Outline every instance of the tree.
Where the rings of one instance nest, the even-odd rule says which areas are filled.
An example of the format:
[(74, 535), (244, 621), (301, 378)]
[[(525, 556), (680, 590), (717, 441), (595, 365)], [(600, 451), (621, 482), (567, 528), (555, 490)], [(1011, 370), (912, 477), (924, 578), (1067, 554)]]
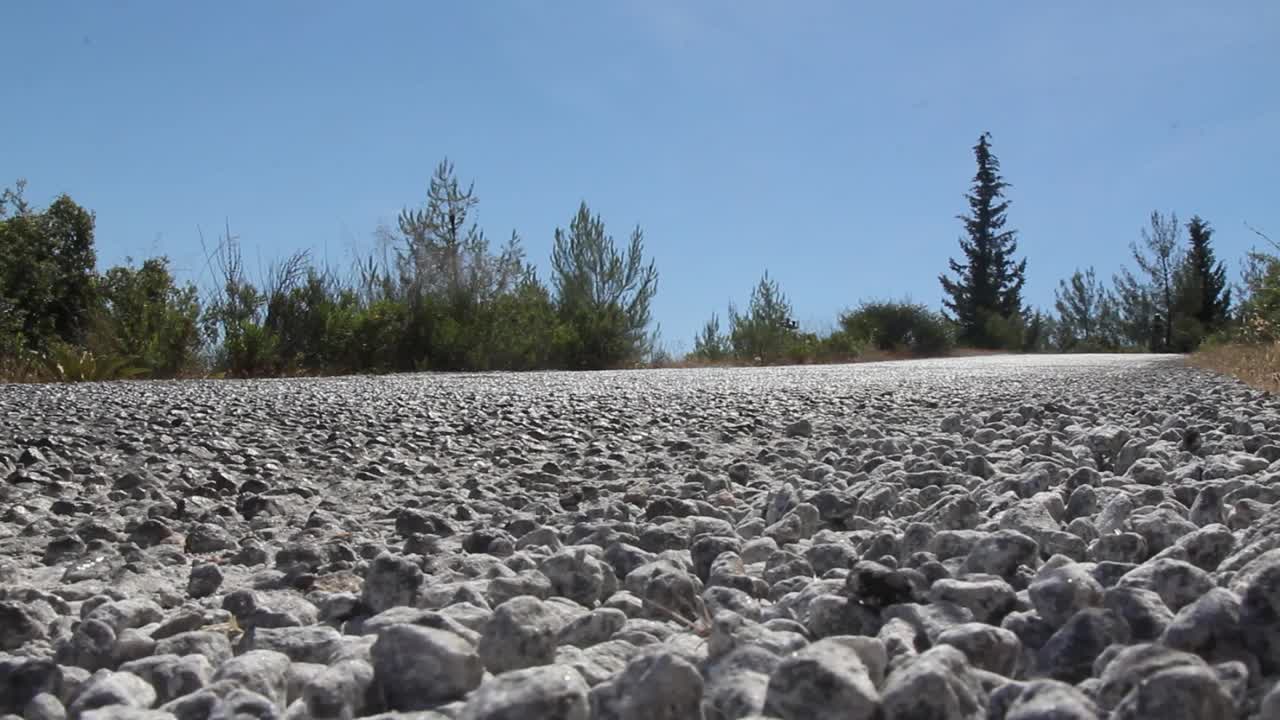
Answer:
[[(1280, 336), (1280, 255), (1252, 248), (1246, 255), (1245, 265), (1241, 272), (1242, 280), (1242, 296), (1236, 311), (1239, 326), (1237, 330), (1239, 337), (1251, 342), (1270, 342)], [(1279, 252), (1280, 247), (1259, 231), (1255, 230), (1257, 234), (1272, 245)]]
[(990, 133), (983, 133), (973, 149), (978, 167), (970, 192), (966, 195), (970, 208), (969, 214), (959, 216), (965, 225), (966, 236), (959, 241), (964, 257), (963, 262), (952, 259), (949, 264), (955, 278), (948, 278), (945, 273), (939, 277), (945, 294), (944, 305), (959, 326), (961, 342), (979, 347), (998, 348), (1004, 342), (992, 334), (993, 319), (1000, 319), (995, 325), (1009, 325), (1020, 319), (1022, 310), (1022, 290), (1025, 283), (1026, 260), (1014, 261), (1017, 250), (1016, 231), (1005, 229), (1009, 202), (1002, 199), (1008, 185), (999, 174), (999, 162), (990, 149)]
[(468, 223), (472, 211), (478, 203), (473, 184), (464, 189), (460, 186), (451, 163), (446, 159), (437, 166), (429, 185), (427, 203), (422, 209), (403, 209), (397, 222), (404, 243), (397, 260), (402, 284), (408, 293), (445, 299), (456, 306), (475, 306), (511, 290), (524, 276), (526, 264), (519, 237), (515, 232), (498, 253), (491, 253), (488, 240), (475, 222)]
[(1188, 248), (1176, 278), (1178, 322), (1176, 327), (1178, 346), (1183, 351), (1193, 349), (1206, 336), (1224, 328), (1229, 318), (1231, 292), (1227, 285), (1226, 272), (1222, 263), (1217, 261), (1211, 244), (1212, 228), (1197, 215), (1187, 223), (1188, 237)]
[(729, 339), (721, 333), (719, 317), (713, 313), (712, 317), (707, 321), (700, 332), (695, 336), (693, 356), (706, 361), (715, 362), (724, 361), (730, 354), (731, 350)]
[[(513, 230), (510, 240), (495, 252), (481, 229), (470, 217), (478, 202), (472, 183), (464, 188), (458, 181), (451, 163), (446, 159), (438, 165), (430, 181), (425, 207), (402, 210), (398, 222), (400, 239), (396, 262), (400, 281), (399, 294), (407, 313), (407, 326), (401, 336), (400, 365), (403, 369), (427, 366), (439, 369), (462, 369), (484, 364), (493, 338), (492, 305), (505, 295), (521, 291), (519, 287), (529, 269), (519, 237)], [(393, 243), (386, 230), (381, 231), (386, 242)]]
[(1052, 334), (1055, 330), (1055, 320), (1036, 309), (1030, 315), (1027, 319), (1022, 348), (1023, 352), (1035, 353), (1043, 351), (1048, 345)]
[(651, 320), (651, 302), (657, 291), (658, 274), (653, 261), (645, 262), (642, 230), (637, 225), (625, 250), (618, 249), (599, 215), (593, 216), (584, 201), (566, 231), (556, 228), (551, 262), (557, 312), (570, 331), (566, 359), (574, 367), (594, 369), (618, 367), (635, 363), (646, 355), (648, 337), (645, 331)]
[(746, 314), (739, 313), (732, 304), (729, 309), (730, 328), (729, 341), (734, 355), (740, 359), (769, 363), (777, 361), (786, 355), (796, 335), (796, 329), (791, 319), (792, 306), (776, 280), (771, 279), (767, 271), (752, 292)]
[(165, 256), (145, 260), (139, 268), (129, 265), (112, 267), (105, 272), (101, 281), (102, 306), (89, 345), (96, 355), (119, 357), (155, 376), (174, 376), (195, 366), (201, 346), (199, 321), (200, 307), (195, 286), (191, 284), (181, 288), (175, 281)]
[(1153, 349), (1159, 346), (1161, 334), (1155, 332), (1156, 306), (1149, 288), (1137, 278), (1126, 268), (1122, 268), (1120, 272), (1114, 275), (1112, 296), (1115, 300), (1116, 316), (1116, 327), (1121, 344), (1144, 349)]
[(1176, 319), (1176, 275), (1182, 261), (1178, 239), (1179, 229), (1176, 213), (1171, 213), (1166, 217), (1154, 210), (1150, 217), (1150, 228), (1142, 228), (1143, 248), (1132, 242), (1130, 248), (1137, 265), (1146, 276), (1145, 289), (1151, 299), (1154, 310), (1151, 321), (1151, 350), (1160, 352), (1167, 351), (1173, 346), (1173, 329)]
[(1094, 269), (1090, 267), (1083, 273), (1077, 269), (1069, 279), (1060, 281), (1059, 288), (1055, 290), (1055, 308), (1058, 314), (1060, 342), (1067, 344), (1062, 350), (1084, 345), (1086, 349), (1114, 349), (1117, 344), (1115, 299), (1098, 281)]
[(24, 345), (29, 349), (44, 350), (55, 340), (78, 345), (83, 339), (91, 314), (97, 304), (94, 237), (95, 217), (65, 194), (58, 197), (45, 210), (37, 212), (22, 198), (25, 183), (0, 195), (0, 290), (11, 310), (20, 320)]

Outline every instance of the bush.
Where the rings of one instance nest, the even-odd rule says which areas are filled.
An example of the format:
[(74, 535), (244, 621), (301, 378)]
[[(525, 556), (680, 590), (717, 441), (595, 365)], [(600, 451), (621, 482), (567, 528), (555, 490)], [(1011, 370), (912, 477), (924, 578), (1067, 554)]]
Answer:
[(45, 363), (43, 379), (61, 382), (91, 382), (127, 379), (143, 376), (149, 372), (146, 368), (131, 366), (129, 358), (120, 356), (97, 356), (90, 351), (58, 341), (53, 341), (44, 356)]
[(202, 345), (199, 327), (200, 307), (195, 286), (178, 287), (168, 266), (167, 257), (147, 259), (139, 268), (129, 265), (110, 268), (102, 277), (99, 286), (101, 304), (91, 325), (87, 347), (100, 356), (118, 356), (134, 367), (144, 368), (151, 377), (173, 377), (197, 368)]
[(916, 356), (931, 356), (947, 354), (954, 346), (954, 330), (949, 322), (939, 314), (920, 304), (881, 301), (864, 303), (856, 310), (842, 314), (839, 320), (843, 334), (849, 338), (865, 338), (870, 345), (882, 351), (895, 352), (906, 352)]
[(817, 348), (817, 356), (820, 361), (829, 362), (852, 360), (864, 354), (867, 348), (867, 343), (865, 339), (853, 335), (843, 330), (837, 330), (820, 339)]
[(740, 361), (748, 361), (772, 364), (785, 358), (794, 357), (794, 346), (798, 339), (796, 325), (792, 320), (793, 311), (789, 300), (777, 281), (770, 278), (767, 271), (752, 291), (746, 313), (739, 313), (732, 304), (729, 309), (730, 329), (728, 335), (728, 341), (734, 357)]
[(1021, 315), (1006, 317), (996, 314), (991, 314), (987, 316), (984, 326), (987, 338), (992, 341), (990, 349), (1015, 350), (1022, 350), (1026, 333), (1025, 323)]

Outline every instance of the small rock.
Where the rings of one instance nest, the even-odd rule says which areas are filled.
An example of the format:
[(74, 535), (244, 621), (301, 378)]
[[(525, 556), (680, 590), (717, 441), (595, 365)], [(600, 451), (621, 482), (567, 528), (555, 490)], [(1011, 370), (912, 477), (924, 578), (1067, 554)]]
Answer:
[(807, 419), (801, 419), (790, 424), (785, 428), (784, 433), (787, 437), (811, 437), (813, 433), (813, 425), (811, 421)]
[(393, 555), (388, 552), (383, 552), (376, 557), (370, 565), (365, 577), (362, 593), (362, 600), (374, 614), (399, 606), (412, 606), (416, 604), (418, 592), (423, 582), (423, 572), (419, 566), (407, 558)]
[(221, 570), (217, 565), (210, 563), (193, 565), (189, 578), (187, 591), (189, 596), (193, 598), (202, 598), (214, 594), (219, 588), (223, 581), (223, 575)]

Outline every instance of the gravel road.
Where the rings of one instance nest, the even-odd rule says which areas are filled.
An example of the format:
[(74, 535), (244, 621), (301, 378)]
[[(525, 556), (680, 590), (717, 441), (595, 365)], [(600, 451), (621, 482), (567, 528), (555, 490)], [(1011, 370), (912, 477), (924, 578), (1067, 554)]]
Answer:
[(0, 710), (0, 714), (39, 719), (357, 718), (479, 719), (898, 718), (1280, 718), (1280, 401), (1167, 356), (1039, 356), (956, 359), (806, 368), (461, 375), (0, 387)]

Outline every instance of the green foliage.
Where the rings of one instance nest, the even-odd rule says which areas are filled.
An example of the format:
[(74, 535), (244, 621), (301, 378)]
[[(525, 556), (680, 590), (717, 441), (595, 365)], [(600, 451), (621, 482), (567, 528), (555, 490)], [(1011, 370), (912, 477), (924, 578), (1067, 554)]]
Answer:
[[(1176, 214), (1163, 215), (1157, 211), (1153, 211), (1150, 216), (1149, 228), (1142, 229), (1143, 244), (1131, 243), (1130, 248), (1135, 261), (1145, 277), (1141, 286), (1150, 303), (1151, 311), (1145, 333), (1147, 346), (1155, 352), (1166, 352), (1173, 348), (1173, 330), (1175, 323), (1169, 321), (1177, 315), (1176, 303), (1177, 299), (1176, 276), (1182, 263), (1182, 253), (1179, 243), (1179, 227)], [(1132, 324), (1136, 318), (1129, 318), (1128, 322)]]
[(1162, 335), (1155, 331), (1157, 324), (1157, 312), (1155, 298), (1150, 288), (1136, 277), (1126, 268), (1122, 268), (1113, 278), (1113, 295), (1116, 311), (1116, 328), (1122, 347), (1153, 349), (1160, 346)]
[(202, 324), (214, 351), (214, 364), (231, 375), (248, 376), (287, 372), (342, 372), (438, 370), (527, 370), (554, 367), (589, 368), (620, 367), (644, 357), (648, 344), (649, 305), (656, 288), (656, 268), (642, 261), (643, 247), (638, 228), (625, 252), (615, 248), (603, 225), (582, 206), (568, 233), (557, 230), (553, 265), (557, 287), (554, 296), (525, 259), (518, 235), (495, 251), (471, 218), (478, 201), (471, 186), (462, 187), (447, 160), (436, 168), (423, 208), (402, 210), (396, 230), (380, 229), (379, 236), (395, 257), (359, 260), (350, 279), (316, 269), (302, 252), (271, 268), (264, 280), (255, 284), (245, 276), (238, 241), (228, 231), (211, 257), (221, 274), (220, 292), (207, 302)]
[(351, 372), (365, 370), (380, 372), (407, 368), (400, 362), (401, 330), (406, 325), (407, 313), (404, 304), (385, 299), (376, 301), (366, 306), (340, 305), (326, 320), (325, 336), (334, 355), (334, 359), (327, 369)]
[(167, 257), (146, 259), (138, 268), (131, 265), (112, 267), (103, 275), (99, 284), (101, 304), (95, 316), (87, 343), (98, 355), (115, 356), (134, 366), (144, 368), (152, 377), (173, 377), (197, 367), (202, 343), (199, 322), (201, 310), (194, 285), (179, 287), (170, 271)]
[[(1236, 310), (1236, 321), (1234, 326), (1218, 333), (1219, 337), (1225, 336), (1237, 341), (1247, 343), (1270, 343), (1280, 339), (1280, 255), (1253, 249), (1247, 253), (1242, 274), (1244, 296)], [(1262, 238), (1270, 243), (1270, 238), (1258, 232)], [(1280, 247), (1273, 244), (1278, 252)]]
[(266, 325), (265, 310), (268, 299), (246, 276), (237, 238), (231, 235), (229, 229), (214, 252), (218, 268), (222, 276), (221, 291), (207, 302), (202, 324), (208, 340), (215, 347), (214, 364), (231, 376), (246, 377), (274, 374), (283, 368), (278, 354), (279, 340)]
[(950, 269), (955, 277), (938, 276), (945, 294), (944, 305), (959, 326), (959, 342), (981, 348), (1016, 348), (1022, 345), (1022, 337), (1013, 338), (1008, 330), (1019, 324), (1023, 310), (1021, 293), (1025, 283), (1026, 260), (1014, 261), (1017, 250), (1016, 231), (1005, 229), (1009, 202), (1002, 199), (1008, 185), (999, 174), (999, 161), (990, 150), (989, 133), (983, 133), (973, 149), (978, 168), (968, 198), (970, 213), (959, 217), (964, 223), (966, 236), (959, 241), (965, 261), (949, 260)]
[(0, 359), (16, 358), (27, 351), (24, 329), (24, 315), (4, 293), (4, 287), (0, 285)]
[(852, 360), (864, 354), (868, 347), (867, 339), (850, 334), (843, 330), (837, 330), (820, 338), (817, 349), (817, 360), (825, 362), (835, 362)]
[(729, 342), (733, 355), (740, 360), (749, 360), (766, 364), (776, 363), (789, 355), (797, 338), (795, 324), (792, 320), (792, 306), (777, 281), (770, 279), (767, 270), (752, 292), (746, 314), (740, 313), (731, 305), (729, 309), (730, 326)]
[(1094, 270), (1091, 266), (1083, 272), (1077, 269), (1069, 279), (1060, 281), (1059, 287), (1055, 292), (1055, 305), (1058, 315), (1058, 328), (1057, 349), (1064, 351), (1086, 348), (1091, 349), (1115, 349), (1119, 347), (1119, 319), (1116, 301), (1112, 293), (1099, 282)]
[(879, 301), (864, 303), (853, 311), (844, 313), (839, 319), (844, 335), (853, 338), (864, 338), (877, 349), (890, 352), (905, 352), (918, 356), (933, 356), (945, 354), (953, 348), (955, 341), (953, 326), (946, 318), (923, 305), (907, 302)]
[(642, 230), (636, 226), (624, 251), (618, 249), (599, 215), (592, 216), (585, 201), (580, 206), (567, 232), (557, 227), (551, 260), (557, 312), (560, 320), (568, 327), (562, 334), (560, 347), (565, 364), (572, 368), (594, 369), (624, 367), (640, 361), (648, 353), (647, 330), (651, 315), (650, 306), (657, 289), (658, 274), (654, 262), (644, 263)]
[(1038, 309), (1028, 315), (1023, 338), (1022, 351), (1031, 353), (1044, 351), (1048, 344), (1048, 340), (1053, 329), (1053, 318), (1045, 315)]
[(1187, 225), (1188, 247), (1181, 265), (1175, 275), (1173, 342), (1174, 348), (1183, 352), (1195, 349), (1206, 336), (1223, 330), (1229, 319), (1231, 291), (1227, 286), (1225, 267), (1217, 260), (1211, 243), (1212, 229), (1209, 224), (1196, 215)]
[(139, 377), (148, 373), (148, 368), (131, 366), (129, 358), (118, 356), (98, 356), (91, 352), (60, 341), (54, 340), (43, 356), (45, 373), (43, 378), (59, 382), (90, 382), (119, 380)]
[(492, 325), (489, 360), (490, 369), (516, 371), (552, 367), (568, 341), (566, 335), (569, 329), (559, 323), (554, 302), (549, 291), (530, 270), (511, 293), (505, 294), (495, 300), (492, 307)]
[(807, 364), (819, 358), (822, 348), (822, 340), (816, 333), (808, 332), (797, 332), (793, 336), (786, 350), (786, 361), (793, 365)]
[(260, 324), (249, 320), (243, 320), (229, 326), (223, 341), (221, 360), (221, 364), (228, 374), (238, 377), (268, 376), (279, 372), (284, 369), (279, 353), (279, 339), (271, 330)]
[(497, 252), (492, 252), (483, 231), (473, 222), (468, 224), (471, 212), (479, 202), (472, 185), (462, 190), (449, 161), (439, 163), (430, 183), (425, 208), (403, 210), (398, 221), (401, 243), (397, 259), (402, 292), (412, 296), (433, 298), (446, 304), (455, 322), (464, 322), (466, 314), (477, 307), (513, 289), (528, 270), (518, 235), (513, 232), (510, 241)]
[(692, 356), (703, 361), (713, 362), (723, 362), (731, 356), (731, 345), (728, 337), (721, 332), (719, 316), (714, 313), (695, 338)]
[(74, 344), (82, 341), (96, 301), (94, 216), (65, 195), (61, 195), (42, 211), (35, 211), (23, 198), (25, 183), (19, 180), (16, 187), (0, 193), (0, 287), (11, 315), (0, 329), (5, 334), (0, 343), (7, 345), (19, 344), (12, 336), (15, 327), (20, 327), (21, 345), (29, 350), (45, 350), (55, 341)]

